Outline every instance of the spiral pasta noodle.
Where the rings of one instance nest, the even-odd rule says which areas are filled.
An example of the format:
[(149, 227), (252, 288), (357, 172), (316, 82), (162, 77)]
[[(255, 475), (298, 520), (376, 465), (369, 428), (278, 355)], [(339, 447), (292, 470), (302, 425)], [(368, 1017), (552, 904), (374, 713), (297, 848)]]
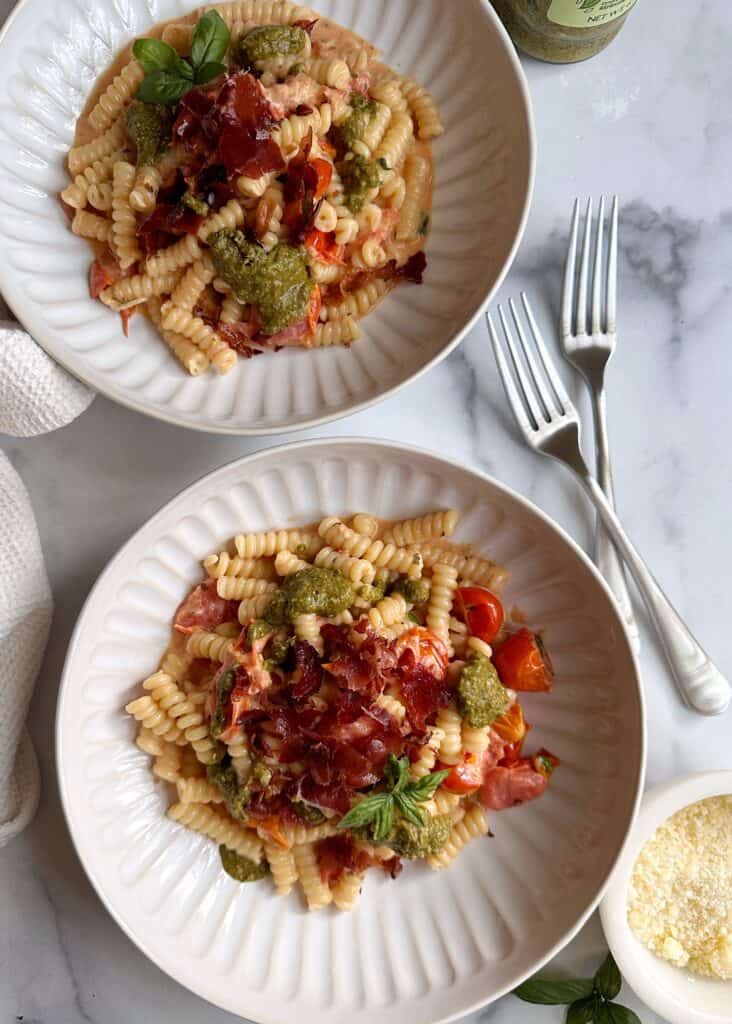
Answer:
[(478, 758), (480, 758), (488, 748), (490, 741), (490, 726), (483, 727), (479, 728), (470, 726), (464, 719), (462, 725), (462, 747), (464, 752)]
[(399, 221), (396, 234), (397, 241), (402, 241), (417, 236), (421, 230), (426, 231), (423, 227), (423, 223), (429, 199), (428, 193), (432, 170), (430, 162), (424, 156), (409, 153), (404, 164), (405, 199), (401, 207)]
[(332, 891), (333, 902), (337, 908), (342, 911), (349, 911), (354, 909), (360, 895), (364, 880), (364, 874), (360, 873), (356, 873), (344, 872), (334, 885)]
[(180, 731), (170, 718), (155, 702), (151, 696), (145, 695), (134, 700), (125, 705), (125, 711), (138, 721), (145, 730), (170, 742), (176, 742), (180, 735)]
[(444, 735), (444, 731), (436, 725), (431, 727), (428, 741), (418, 748), (417, 757), (410, 765), (410, 777), (416, 780), (424, 777), (434, 770), (438, 754)]
[(153, 165), (145, 165), (137, 169), (133, 186), (129, 199), (131, 208), (137, 212), (144, 213), (150, 213), (155, 207), (158, 193), (162, 184), (162, 176), (159, 168)]
[(427, 610), (427, 625), (429, 629), (449, 645), (449, 623), (454, 594), (457, 587), (457, 572), (454, 567), (438, 561), (433, 567), (432, 582)]
[(224, 803), (224, 797), (220, 789), (205, 779), (199, 778), (184, 779), (179, 777), (176, 781), (178, 799), (181, 803), (214, 804)]
[(311, 613), (301, 613), (294, 618), (293, 623), (295, 634), (297, 638), (305, 641), (315, 648), (322, 657), (323, 651), (323, 644), (320, 632), (320, 625), (317, 614)]
[(246, 625), (251, 619), (257, 619), (262, 617), (271, 599), (269, 592), (252, 597), (243, 599), (240, 603), (238, 609), (238, 618), (241, 625)]
[(405, 618), (408, 608), (406, 600), (402, 594), (395, 593), (380, 600), (368, 613), (368, 619), (371, 626), (377, 630), (385, 626), (391, 626)]
[(336, 345), (349, 345), (360, 337), (360, 329), (355, 321), (349, 316), (340, 319), (318, 325), (313, 340), (313, 347), (330, 347)]
[(167, 813), (172, 820), (210, 838), (249, 859), (258, 863), (262, 858), (262, 844), (256, 834), (224, 815), (216, 811), (208, 804), (201, 804), (177, 802), (170, 807)]
[(308, 544), (313, 534), (300, 530), (281, 530), (249, 534), (239, 534), (234, 539), (235, 548), (240, 558), (245, 559), (252, 559), (272, 556), (283, 550), (295, 551)]
[(472, 805), (461, 820), (455, 823), (446, 843), (439, 853), (428, 858), (427, 862), (431, 868), (436, 870), (446, 868), (471, 840), (487, 833), (488, 829), (487, 819), (481, 808), (476, 805)]
[(170, 273), (184, 267), (200, 258), (201, 250), (195, 235), (186, 235), (184, 238), (170, 246), (159, 251), (145, 260), (145, 273), (153, 277), (162, 274)]
[(237, 1), (216, 5), (208, 6), (205, 10), (217, 10), (229, 27), (233, 26), (238, 22), (246, 23), (253, 22), (261, 24), (291, 24), (299, 20), (308, 20), (313, 12), (288, 0), (235, 0)]
[(132, 98), (142, 81), (144, 74), (142, 67), (136, 60), (131, 60), (113, 80), (100, 97), (89, 115), (89, 121), (94, 129), (99, 132), (103, 132), (118, 118)]
[(161, 306), (162, 323), (164, 328), (188, 338), (206, 355), (217, 370), (222, 374), (229, 372), (237, 362), (237, 355), (218, 334), (199, 317), (192, 315), (189, 311), (175, 306), (171, 300)]
[[(414, 550), (398, 548), (392, 544), (366, 537), (349, 528), (336, 517), (328, 517), (319, 523), (319, 534), (330, 548), (336, 548), (355, 559), (361, 559), (371, 563), (374, 568), (408, 573), (418, 559), (419, 553)], [(360, 582), (372, 582), (363, 580)]]
[(268, 580), (252, 578), (228, 577), (220, 577), (217, 583), (217, 594), (225, 600), (241, 600), (270, 593), (276, 589), (276, 584)]
[(292, 114), (280, 123), (272, 134), (286, 157), (298, 149), (299, 145), (308, 132), (312, 130), (315, 135), (326, 135), (332, 124), (332, 107), (327, 102), (309, 114)]
[(111, 236), (112, 228), (112, 223), (109, 219), (98, 216), (86, 210), (78, 209), (71, 223), (72, 232), (78, 236), (102, 242), (108, 242)]
[(384, 710), (388, 712), (397, 722), (400, 726), (404, 722), (406, 715), (406, 708), (403, 703), (393, 696), (387, 693), (383, 693), (377, 697), (375, 703)]
[(193, 658), (207, 658), (213, 661), (223, 662), (231, 646), (231, 638), (202, 630), (195, 630), (188, 638), (186, 644), (187, 651)]
[(455, 551), (449, 551), (438, 542), (429, 542), (421, 545), (420, 550), (423, 557), (425, 566), (432, 568), (436, 563), (441, 562), (453, 566), (459, 573), (462, 578), (491, 589), (500, 589), (507, 577), (505, 569), (493, 562), (482, 557), (468, 555), (459, 550)]
[(198, 229), (197, 237), (201, 241), (205, 241), (211, 235), (223, 230), (232, 230), (243, 225), (245, 218), (245, 211), (241, 202), (236, 199), (231, 199), (214, 214), (205, 219)]
[(250, 748), (248, 738), (244, 732), (240, 730), (235, 737), (226, 744), (227, 753), (230, 758), (232, 766), (240, 784), (245, 783), (249, 777), (251, 770), (251, 759)]
[(215, 269), (208, 255), (204, 254), (202, 258), (193, 263), (185, 272), (172, 291), (171, 296), (171, 301), (176, 307), (188, 311), (192, 310), (205, 288), (212, 280), (215, 275)]
[(351, 529), (356, 532), (364, 536), (371, 538), (375, 537), (378, 532), (379, 526), (378, 522), (374, 517), (367, 513), (357, 513), (352, 517), (351, 524)]
[(133, 165), (124, 161), (119, 161), (114, 164), (113, 171), (112, 224), (111, 240), (112, 246), (123, 269), (128, 268), (139, 260), (142, 254), (136, 238), (136, 220), (135, 215), (129, 204), (130, 193), (134, 182), (135, 170)]
[(336, 569), (353, 583), (370, 583), (374, 580), (375, 568), (371, 563), (365, 560), (352, 557), (342, 552), (336, 551), (326, 545), (315, 555), (315, 566)]
[[(205, 371), (209, 365), (208, 356), (197, 347), (191, 340), (176, 332), (168, 330), (162, 325), (161, 306), (158, 296), (152, 295), (147, 300), (145, 306), (149, 318), (159, 331), (160, 335), (173, 353), (190, 375), (196, 376)], [(152, 279), (153, 287), (157, 289), (158, 285), (153, 283), (161, 279)], [(167, 275), (167, 280), (178, 275)], [(166, 274), (160, 276), (166, 279)]]
[(86, 144), (72, 147), (69, 152), (67, 161), (69, 170), (72, 175), (77, 175), (85, 170), (85, 168), (119, 151), (126, 149), (127, 135), (123, 119), (119, 118), (108, 130)]
[(389, 171), (396, 171), (403, 161), (409, 146), (413, 138), (413, 127), (412, 120), (408, 113), (402, 112), (396, 112), (391, 120), (389, 127), (380, 144), (373, 155), (377, 161), (383, 161)]
[(439, 749), (439, 758), (442, 763), (450, 765), (459, 763), (462, 746), (462, 735), (461, 731), (462, 723), (459, 713), (452, 704), (439, 709), (436, 720), (436, 727), (441, 733), (441, 739)]
[(329, 322), (350, 316), (356, 320), (364, 317), (375, 308), (388, 291), (388, 284), (381, 279), (375, 278), (359, 289), (337, 303), (325, 305)]
[(292, 850), (282, 848), (275, 843), (265, 843), (264, 851), (272, 876), (276, 891), (278, 895), (287, 895), (298, 880), (298, 872)]
[(404, 79), (402, 83), (402, 91), (417, 123), (417, 134), (420, 139), (427, 140), (435, 138), (444, 133), (444, 128), (437, 108), (432, 98), (427, 91), (416, 82), (410, 79)]
[(333, 897), (331, 890), (321, 879), (315, 849), (312, 843), (305, 843), (294, 847), (292, 852), (298, 876), (309, 910), (317, 910), (329, 904)]
[(275, 557), (275, 570), (279, 576), (285, 576), (309, 568), (309, 563), (288, 550), (280, 550)]
[(276, 578), (275, 567), (264, 557), (249, 557), (231, 556), (226, 550), (206, 557), (203, 561), (203, 567), (209, 576), (218, 579), (224, 576), (228, 576), (244, 578), (255, 578), (272, 580)]
[(155, 757), (152, 768), (153, 774), (157, 777), (165, 781), (172, 783), (176, 783), (180, 776), (181, 759), (179, 747), (172, 743), (168, 742), (160, 754)]
[(76, 175), (71, 185), (67, 186), (60, 194), (63, 201), (77, 209), (82, 209), (86, 205), (91, 187), (108, 181), (112, 174), (112, 169), (117, 157), (117, 153), (112, 153), (91, 163)]
[(343, 91), (349, 90), (351, 82), (351, 69), (346, 61), (338, 57), (330, 58), (325, 57), (309, 61), (305, 69), (314, 80), (330, 87)]
[(399, 546), (421, 544), (425, 541), (439, 538), (452, 536), (459, 520), (459, 513), (453, 509), (440, 511), (416, 518), (399, 521), (391, 525), (383, 534), (384, 541), (393, 543)]

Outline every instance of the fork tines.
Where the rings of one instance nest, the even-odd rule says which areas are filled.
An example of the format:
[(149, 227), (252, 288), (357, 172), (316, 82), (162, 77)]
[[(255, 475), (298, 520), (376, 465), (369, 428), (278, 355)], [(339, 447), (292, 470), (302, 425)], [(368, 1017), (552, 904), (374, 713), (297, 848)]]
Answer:
[[(587, 201), (584, 229), (579, 268), (577, 273), (577, 252), (580, 212), (579, 198), (575, 200), (572, 218), (563, 292), (561, 316), (562, 337), (587, 334), (588, 290), (591, 286), (590, 317), (590, 334), (614, 334), (616, 330), (616, 297), (618, 230), (618, 196), (613, 197), (610, 218), (606, 267), (603, 275), (604, 232), (605, 220), (605, 199), (603, 195), (599, 202), (595, 234), (594, 253), (591, 261), (592, 237), (592, 198)], [(590, 265), (592, 261), (592, 278), (590, 286)], [(603, 311), (603, 291), (606, 299)], [(573, 324), (573, 307), (576, 319)]]
[(491, 315), (487, 313), (487, 322), (498, 367), (509, 401), (518, 422), (530, 443), (536, 445), (545, 428), (578, 421), (577, 413), (548, 352), (526, 294), (522, 292), (521, 297), (525, 323), (514, 300), (510, 299), (508, 304), (513, 325), (513, 329), (502, 306), (498, 305), (497, 310), (503, 332), (503, 343), (500, 339)]

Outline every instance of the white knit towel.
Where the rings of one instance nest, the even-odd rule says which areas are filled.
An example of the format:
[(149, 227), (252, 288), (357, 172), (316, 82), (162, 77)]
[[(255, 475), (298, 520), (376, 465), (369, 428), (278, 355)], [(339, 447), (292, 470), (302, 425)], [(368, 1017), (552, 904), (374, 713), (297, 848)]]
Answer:
[[(0, 452), (0, 693), (0, 847), (20, 832), (32, 819), (37, 806), (40, 789), (37, 759), (24, 723), (47, 642), (53, 606), (36, 523), (26, 489), (4, 453)], [(28, 437), (67, 425), (88, 407), (95, 394), (56, 365), (17, 324), (0, 321), (0, 433)]]

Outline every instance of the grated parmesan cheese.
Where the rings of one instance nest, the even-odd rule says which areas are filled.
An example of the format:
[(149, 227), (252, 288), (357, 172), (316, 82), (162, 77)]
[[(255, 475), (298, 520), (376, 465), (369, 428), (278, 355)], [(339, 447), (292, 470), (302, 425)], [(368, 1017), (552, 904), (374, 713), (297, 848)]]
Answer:
[(709, 798), (684, 808), (659, 827), (643, 848), (634, 867), (628, 894), (628, 921), (636, 936), (657, 955), (676, 965), (706, 976), (732, 981), (732, 795)]

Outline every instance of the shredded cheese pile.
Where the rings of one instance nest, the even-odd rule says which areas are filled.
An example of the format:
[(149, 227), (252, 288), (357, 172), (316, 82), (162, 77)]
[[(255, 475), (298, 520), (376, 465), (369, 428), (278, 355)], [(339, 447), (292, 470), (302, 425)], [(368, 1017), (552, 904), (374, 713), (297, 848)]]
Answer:
[(634, 868), (628, 894), (628, 921), (636, 936), (656, 954), (676, 965), (706, 976), (732, 981), (732, 795), (709, 798), (682, 809), (661, 826), (644, 846)]

